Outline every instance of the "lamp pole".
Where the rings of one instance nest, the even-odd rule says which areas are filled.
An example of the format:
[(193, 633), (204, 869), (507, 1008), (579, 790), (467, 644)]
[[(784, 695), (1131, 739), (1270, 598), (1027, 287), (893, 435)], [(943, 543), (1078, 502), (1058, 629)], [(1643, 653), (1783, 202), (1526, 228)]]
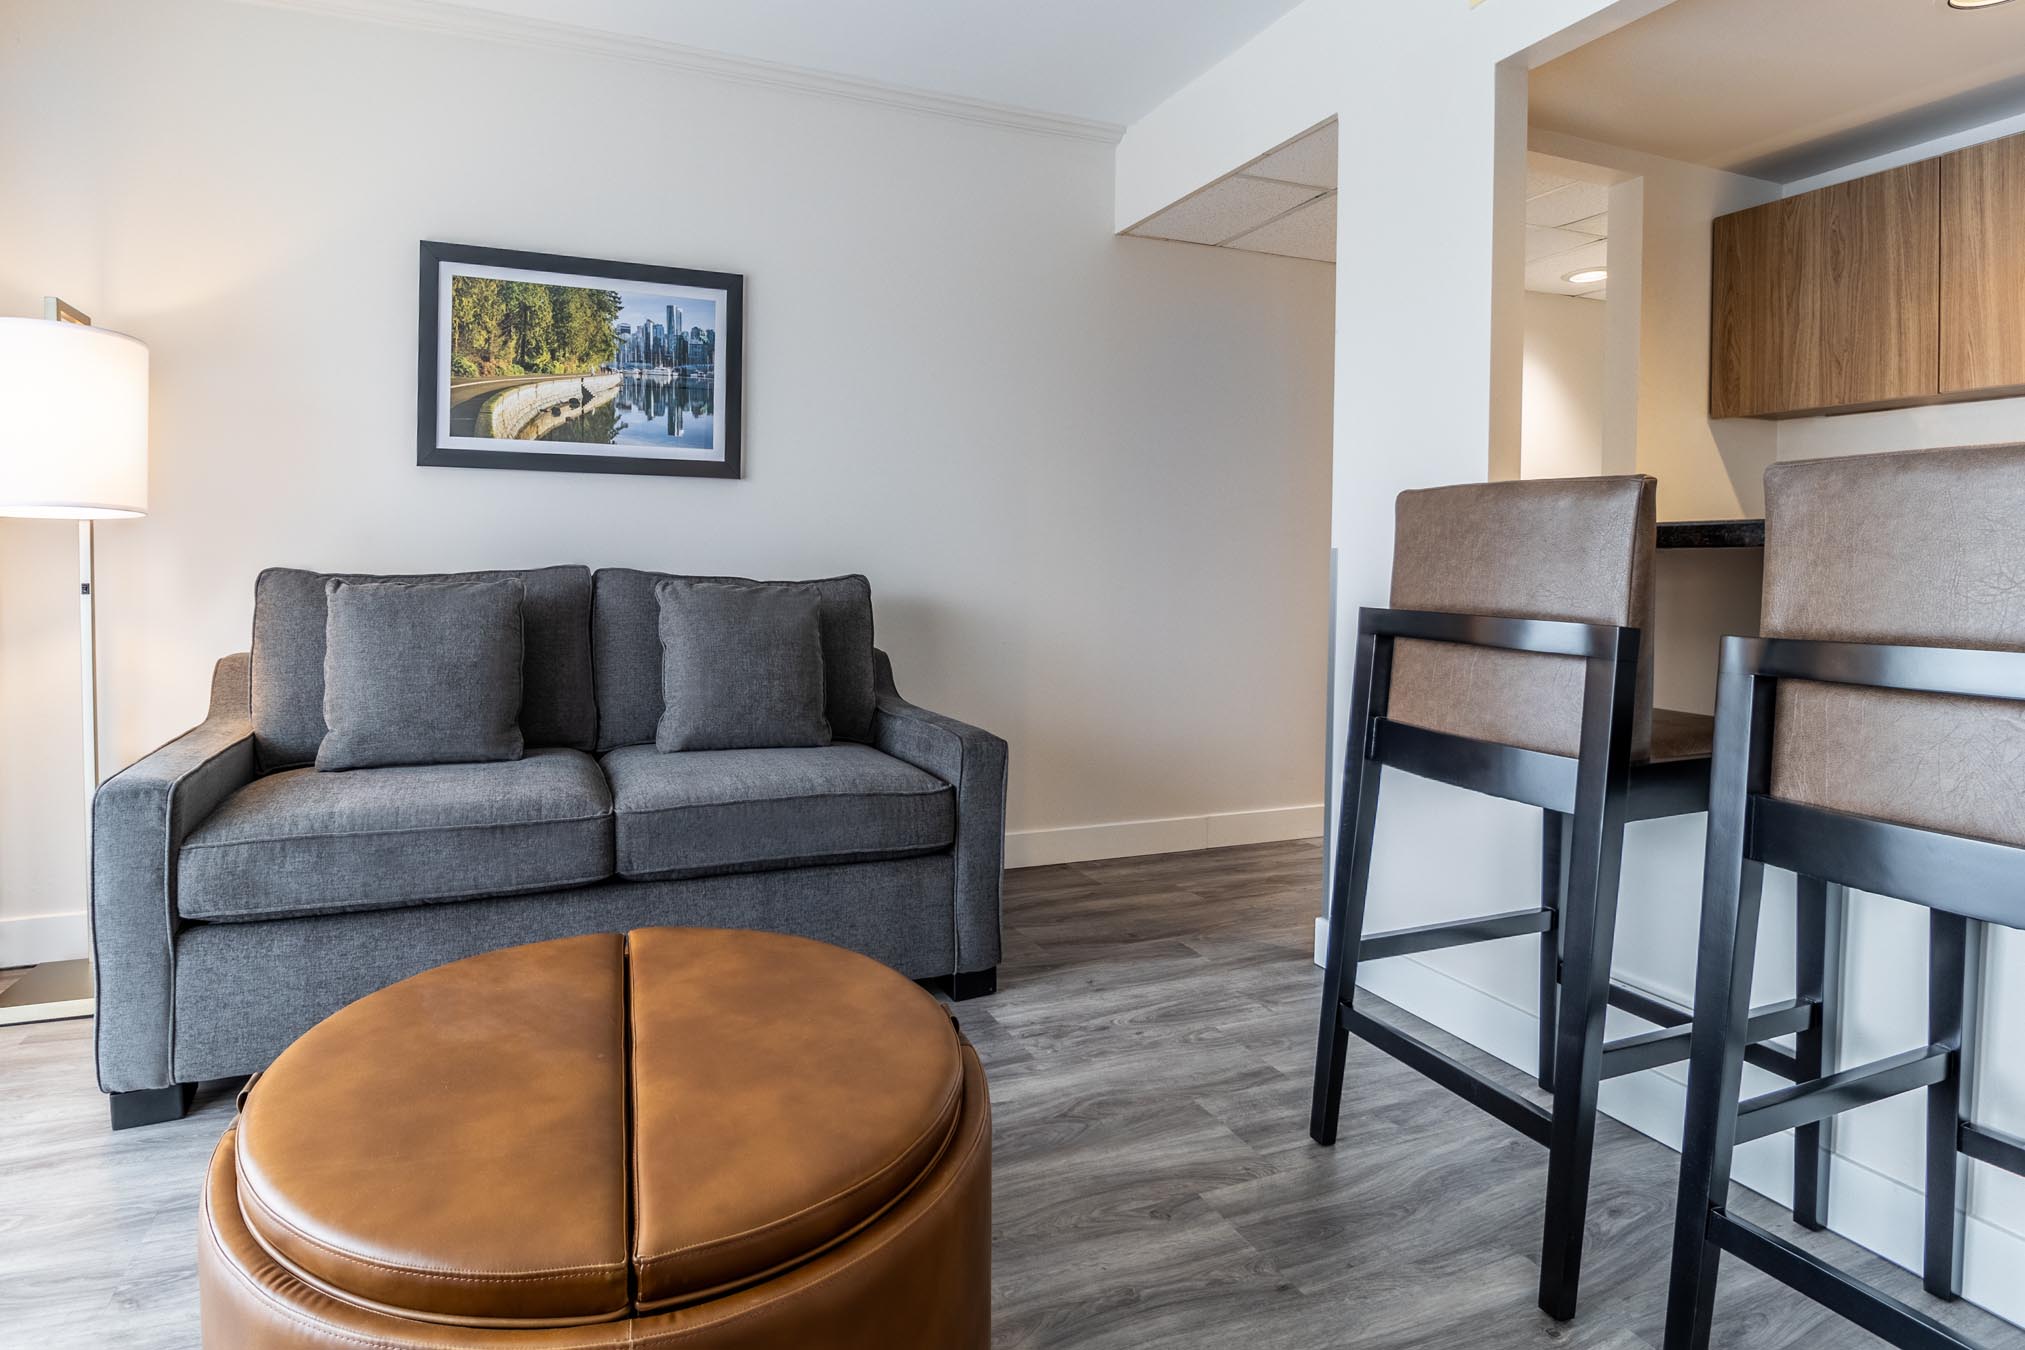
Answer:
[(97, 680), (96, 675), (94, 574), (95, 552), (94, 521), (85, 519), (77, 522), (79, 581), (79, 621), (84, 782), (84, 853), (87, 897), (90, 891), (92, 850), (92, 808), (100, 777), (100, 766), (97, 725)]

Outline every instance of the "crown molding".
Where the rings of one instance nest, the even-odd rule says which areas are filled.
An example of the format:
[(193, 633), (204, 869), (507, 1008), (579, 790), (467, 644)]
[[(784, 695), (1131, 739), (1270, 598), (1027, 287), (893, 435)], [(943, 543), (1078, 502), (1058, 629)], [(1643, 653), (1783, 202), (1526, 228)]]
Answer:
[(444, 0), (238, 0), (242, 3), (542, 49), (626, 60), (716, 80), (880, 106), (982, 126), (1088, 142), (1116, 145), (1125, 131), (1121, 125), (937, 93), (774, 62), (739, 57), (650, 38), (627, 35), (570, 24), (498, 13)]

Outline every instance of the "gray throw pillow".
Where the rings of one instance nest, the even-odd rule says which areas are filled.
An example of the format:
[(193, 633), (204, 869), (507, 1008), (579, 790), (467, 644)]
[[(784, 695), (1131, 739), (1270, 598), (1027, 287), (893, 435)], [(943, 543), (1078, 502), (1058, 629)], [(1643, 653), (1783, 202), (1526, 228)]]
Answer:
[(440, 764), (520, 759), (524, 749), (518, 718), (522, 697), (524, 584), (517, 577), (474, 581), (351, 581), (333, 578), (326, 583), (327, 617), (324, 674), (324, 719), (328, 729), (316, 753), (317, 770), (338, 770), (397, 765)]
[(817, 596), (805, 588), (668, 578), (655, 584), (662, 652), (663, 707), (654, 738), (657, 751), (827, 746), (832, 740), (825, 709), (824, 658)]

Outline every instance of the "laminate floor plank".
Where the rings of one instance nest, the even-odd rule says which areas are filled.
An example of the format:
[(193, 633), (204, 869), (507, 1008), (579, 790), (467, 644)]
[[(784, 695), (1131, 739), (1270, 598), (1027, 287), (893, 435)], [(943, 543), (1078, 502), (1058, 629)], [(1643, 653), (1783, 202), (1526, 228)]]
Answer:
[[(1661, 1339), (1676, 1155), (1613, 1121), (1601, 1121), (1581, 1317), (1559, 1326), (1533, 1308), (1546, 1153), (1374, 1050), (1353, 1040), (1339, 1143), (1322, 1150), (1305, 1135), (1320, 978), (1311, 961), (1323, 862), (1319, 845), (1309, 841), (1025, 869), (1008, 874), (999, 993), (951, 1007), (988, 1068), (994, 1104), (994, 1345), (997, 1350), (1657, 1350)], [(73, 1020), (0, 1034), (0, 1346), (44, 1350), (189, 1350), (198, 1343), (194, 1256), (198, 1189), (211, 1150), (231, 1116), (233, 1084), (206, 1085), (188, 1119), (113, 1135), (91, 1074), (91, 1023)], [(1727, 1350), (1868, 1350), (1881, 1344), (1732, 1260), (1720, 1285), (1718, 1343)], [(1965, 1304), (1941, 1306), (1919, 1295), (1917, 1278), (1833, 1235), (1803, 1234), (1771, 1203), (1739, 1190), (1738, 1211), (2003, 1350), (2025, 1350), (2025, 1335)], [(1514, 1089), (1544, 1101), (1526, 1075), (1372, 998), (1368, 1007)]]

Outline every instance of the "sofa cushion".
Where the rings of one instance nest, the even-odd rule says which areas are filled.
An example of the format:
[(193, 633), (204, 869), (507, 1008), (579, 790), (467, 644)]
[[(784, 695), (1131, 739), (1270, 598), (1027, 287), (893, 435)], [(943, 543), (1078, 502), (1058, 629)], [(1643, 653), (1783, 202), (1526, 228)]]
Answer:
[[(658, 604), (654, 586), (670, 574), (607, 567), (596, 574), (593, 604), (593, 638), (599, 750), (653, 742), (664, 703)], [(876, 710), (873, 670), (873, 618), (869, 581), (859, 574), (806, 582), (756, 582), (740, 578), (702, 577), (687, 579), (805, 590), (818, 597), (824, 665), (826, 715), (835, 739), (870, 742)]]
[(606, 879), (613, 873), (611, 795), (595, 761), (579, 751), (546, 747), (515, 761), (364, 769), (342, 774), (300, 769), (265, 776), (234, 793), (184, 842), (175, 889), (178, 912), (189, 919), (229, 921), (372, 909), (566, 887)]
[(664, 704), (654, 741), (658, 751), (827, 746), (832, 740), (826, 713), (817, 597), (808, 590), (670, 578), (657, 582)]
[(837, 744), (826, 747), (657, 753), (650, 745), (625, 747), (606, 754), (602, 761), (612, 789), (619, 874), (634, 879), (680, 877), (904, 856), (946, 848), (954, 841), (954, 790), (943, 781), (866, 745)]
[(327, 617), (325, 584), (334, 577), (349, 581), (484, 580), (517, 576), (525, 587), (523, 690), (518, 722), (527, 745), (591, 749), (596, 742), (596, 714), (591, 671), (590, 626), (591, 577), (588, 567), (572, 565), (528, 570), (378, 577), (360, 574), (328, 574), (292, 569), (267, 569), (256, 582), (250, 673), (251, 717), (259, 766), (266, 772), (313, 763), (326, 729), (323, 713)]
[(323, 714), (328, 729), (316, 755), (316, 768), (329, 771), (401, 765), (449, 764), (519, 759), (524, 743), (518, 726), (523, 664), (523, 584), (517, 577), (482, 581), (352, 582), (334, 578), (326, 583), (328, 614)]

